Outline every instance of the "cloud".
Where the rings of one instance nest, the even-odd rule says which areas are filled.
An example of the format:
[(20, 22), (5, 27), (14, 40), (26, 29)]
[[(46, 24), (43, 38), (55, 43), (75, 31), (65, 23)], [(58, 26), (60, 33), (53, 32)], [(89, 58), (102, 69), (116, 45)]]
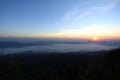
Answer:
[(82, 51), (95, 51), (104, 50), (108, 50), (112, 48), (115, 48), (117, 46), (113, 46), (98, 44), (90, 43), (78, 44), (80, 45), (76, 44), (70, 44), (66, 43), (68, 44), (62, 43), (60, 44), (54, 44), (50, 45), (38, 46), (32, 46), (17, 48), (6, 48), (2, 50), (1, 49), (0, 57), (2, 55), (11, 54), (15, 54), (24, 52), (31, 51), (34, 53), (36, 53), (43, 52), (41, 53), (45, 52), (49, 53), (50, 52), (71, 52), (75, 51), (73, 52)]
[[(109, 37), (113, 37), (111, 38), (116, 37), (116, 38), (119, 37), (120, 39), (120, 29), (118, 25), (117, 26), (113, 25), (103, 25), (105, 24), (101, 25), (92, 24), (94, 25), (89, 24), (91, 25), (87, 24), (88, 25), (90, 26), (84, 26), (83, 24), (82, 28), (78, 28), (79, 25), (76, 25), (76, 23), (89, 15), (96, 13), (96, 12), (101, 13), (102, 13), (111, 9), (115, 8), (118, 4), (118, 0), (109, 0), (107, 1), (105, 0), (106, 2), (102, 2), (102, 1), (105, 1), (103, 0), (101, 1), (101, 2), (98, 6), (94, 6), (96, 5), (88, 7), (88, 9), (86, 8), (87, 10), (86, 11), (84, 10), (85, 11), (79, 10), (83, 7), (80, 8), (80, 6), (75, 6), (70, 12), (66, 13), (64, 17), (63, 18), (63, 19), (65, 23), (70, 23), (66, 25), (64, 25), (63, 23), (62, 27), (65, 27), (63, 29), (58, 32), (49, 34), (42, 35), (43, 37), (62, 38), (79, 38), (77, 37), (86, 38), (90, 38), (90, 39), (94, 36), (107, 37), (105, 36)], [(75, 25), (77, 26), (75, 30)], [(67, 28), (66, 30), (66, 27), (67, 26), (70, 26), (68, 27)], [(105, 4), (100, 4), (102, 3), (103, 3)], [(73, 26), (74, 24), (74, 28)]]
[(96, 25), (96, 24), (82, 28), (76, 29), (66, 29), (56, 33), (45, 35), (50, 37), (54, 37), (59, 38), (57, 37), (64, 38), (85, 38), (89, 39), (87, 38), (91, 39), (93, 37), (97, 36), (102, 38), (103, 37), (112, 37), (110, 38), (115, 37), (120, 37), (119, 34), (120, 34), (119, 30), (120, 32), (120, 28), (116, 27), (118, 26), (114, 27), (109, 25), (103, 25), (105, 26), (101, 25)]
[(58, 33), (56, 34), (82, 34), (80, 35), (89, 34), (87, 35), (94, 34), (103, 34), (112, 33), (116, 31), (115, 29), (114, 31), (114, 29), (107, 26), (106, 26), (92, 25), (84, 28), (76, 29), (68, 29)]
[[(97, 6), (91, 6), (87, 8), (83, 9), (87, 11), (81, 12), (82, 7), (80, 7), (80, 5), (75, 6), (73, 9), (64, 15), (63, 20), (64, 23), (73, 24), (85, 17), (91, 14), (91, 13), (95, 13), (96, 11), (99, 12), (104, 12), (113, 8), (116, 7), (119, 1), (117, 0), (105, 0), (103, 1), (102, 1), (98, 4), (101, 4), (105, 2), (106, 1), (107, 1), (107, 3), (103, 5)], [(94, 2), (91, 3), (94, 4)]]
[[(69, 20), (73, 18), (74, 18), (74, 16), (77, 12), (78, 14), (78, 10), (79, 9), (75, 8), (73, 10), (65, 14), (63, 19), (65, 20)], [(71, 17), (70, 18), (70, 16), (71, 16)]]
[(94, 7), (90, 8), (93, 10), (98, 10), (104, 12), (113, 8), (117, 5), (117, 0), (110, 0), (110, 1), (107, 5)]
[(92, 12), (90, 11), (83, 13), (74, 18), (73, 23), (77, 22), (78, 21), (82, 18), (90, 14)]

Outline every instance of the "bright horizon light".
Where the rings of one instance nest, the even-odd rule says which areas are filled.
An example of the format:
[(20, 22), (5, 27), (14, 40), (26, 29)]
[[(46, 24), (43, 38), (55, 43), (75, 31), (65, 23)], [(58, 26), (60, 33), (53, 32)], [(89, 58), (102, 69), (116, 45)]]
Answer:
[(77, 39), (89, 39), (94, 38), (92, 37), (99, 36), (97, 37), (96, 37), (96, 41), (98, 37), (99, 37), (101, 41), (103, 39), (112, 38), (119, 37), (120, 32), (119, 31), (120, 29), (116, 27), (108, 26), (96, 25), (92, 25), (84, 28), (76, 29), (69, 29), (65, 30), (55, 33), (52, 34), (40, 35), (43, 36), (55, 38), (69, 38), (74, 39), (72, 38)]
[(93, 40), (96, 41), (98, 40), (98, 37), (93, 37)]

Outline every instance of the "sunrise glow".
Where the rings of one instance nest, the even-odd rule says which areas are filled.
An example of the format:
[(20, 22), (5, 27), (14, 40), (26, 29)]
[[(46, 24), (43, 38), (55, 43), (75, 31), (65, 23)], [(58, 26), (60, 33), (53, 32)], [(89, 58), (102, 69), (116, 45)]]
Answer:
[(96, 41), (99, 39), (97, 37), (93, 37), (93, 40)]

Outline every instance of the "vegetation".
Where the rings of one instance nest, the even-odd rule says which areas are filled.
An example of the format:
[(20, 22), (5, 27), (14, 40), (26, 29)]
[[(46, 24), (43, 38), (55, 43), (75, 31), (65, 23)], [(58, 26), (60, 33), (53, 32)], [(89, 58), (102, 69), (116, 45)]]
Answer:
[(120, 48), (116, 48), (118, 49), (113, 49), (104, 53), (102, 53), (104, 55), (98, 55), (101, 53), (96, 54), (84, 54), (86, 55), (80, 54), (73, 54), (75, 55), (69, 54), (65, 54), (67, 55), (61, 54), (54, 54), (50, 55), (46, 54), (46, 56), (37, 54), (36, 55), (30, 54), (32, 55), (13, 55), (1, 56), (0, 59), (0, 80), (120, 80)]

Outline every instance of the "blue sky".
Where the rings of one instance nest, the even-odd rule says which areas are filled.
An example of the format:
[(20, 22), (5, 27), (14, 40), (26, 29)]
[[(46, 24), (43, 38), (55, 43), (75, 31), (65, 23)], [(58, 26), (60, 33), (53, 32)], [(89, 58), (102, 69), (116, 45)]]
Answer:
[(37, 37), (60, 38), (90, 38), (94, 37), (103, 38), (107, 36), (107, 37), (116, 38), (120, 38), (120, 15), (119, 17), (120, 11), (120, 0), (0, 0), (0, 37)]

